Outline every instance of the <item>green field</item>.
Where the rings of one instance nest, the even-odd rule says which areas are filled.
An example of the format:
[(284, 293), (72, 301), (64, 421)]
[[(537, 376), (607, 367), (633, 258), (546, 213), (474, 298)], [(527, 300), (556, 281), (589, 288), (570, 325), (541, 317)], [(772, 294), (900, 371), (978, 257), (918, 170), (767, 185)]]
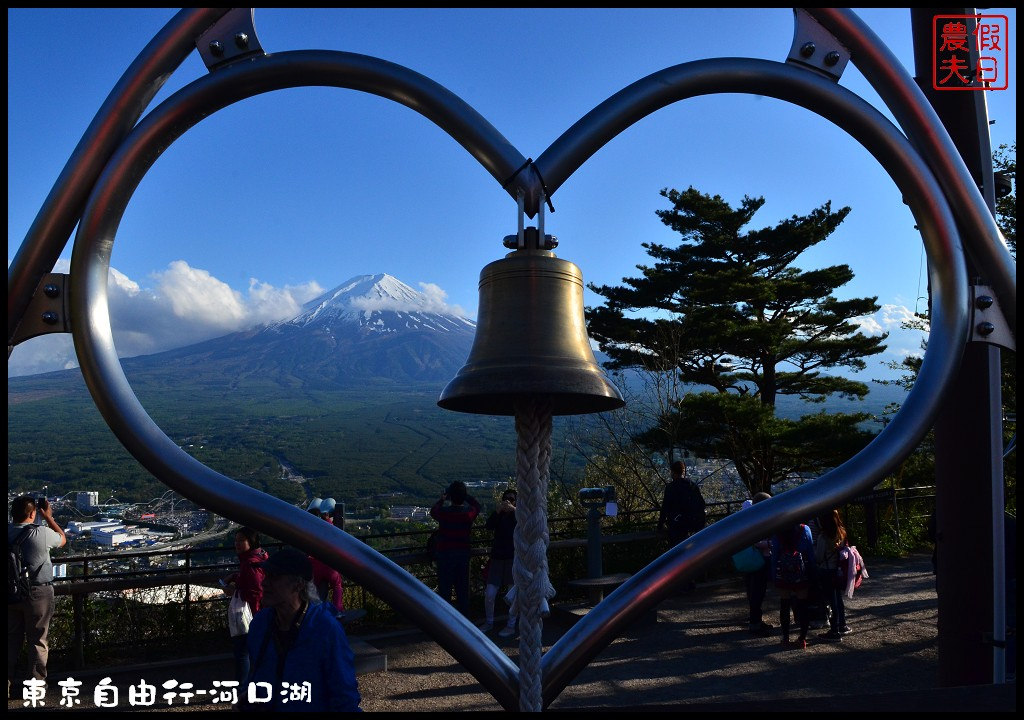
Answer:
[[(435, 406), (439, 388), (379, 386), (357, 390), (303, 391), (273, 385), (228, 389), (222, 384), (204, 387), (201, 382), (171, 386), (150, 382), (134, 383), (140, 401), (169, 438), (214, 470), (294, 503), (306, 497), (306, 488), (282, 478), (281, 460), (307, 479), (310, 494), (334, 497), (357, 506), (372, 503), (375, 495), (404, 494), (391, 499), (392, 504), (431, 503), (450, 481), (501, 480), (515, 475), (515, 440), (513, 418), (453, 413)], [(143, 501), (162, 494), (164, 488), (122, 447), (101, 417), (77, 372), (9, 379), (8, 440), (9, 488), (38, 489), (46, 485), (50, 495), (94, 489), (124, 501)]]
[[(357, 513), (383, 504), (430, 504), (450, 481), (502, 481), (515, 475), (515, 435), (513, 418), (449, 412), (436, 407), (439, 385), (408, 386), (384, 380), (369, 381), (359, 388), (319, 389), (261, 378), (258, 374), (230, 378), (196, 368), (134, 371), (126, 362), (128, 377), (148, 413), (174, 442), (215, 471), (293, 503), (313, 495), (335, 497)], [(167, 490), (120, 445), (97, 411), (78, 370), (8, 380), (8, 487), (14, 490), (40, 490), (45, 486), (52, 497), (75, 491), (94, 490), (124, 502), (145, 502)], [(790, 416), (819, 411), (863, 411), (880, 416), (886, 403), (902, 401), (903, 392), (875, 385), (866, 402), (829, 401), (824, 407), (796, 402), (779, 406), (779, 415)], [(552, 469), (570, 483), (582, 468), (582, 459), (564, 443), (565, 419), (555, 418)], [(282, 462), (307, 479), (305, 486), (283, 478)]]

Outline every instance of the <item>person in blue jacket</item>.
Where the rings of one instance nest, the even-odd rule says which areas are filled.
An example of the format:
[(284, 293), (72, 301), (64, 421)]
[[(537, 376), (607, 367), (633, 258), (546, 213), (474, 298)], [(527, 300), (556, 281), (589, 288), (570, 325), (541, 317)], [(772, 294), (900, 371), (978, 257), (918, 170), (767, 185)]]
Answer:
[(354, 665), (354, 656), (342, 627), (329, 604), (321, 602), (312, 583), (312, 565), (307, 554), (291, 548), (283, 548), (264, 562), (263, 608), (252, 620), (247, 637), (251, 668), (246, 685), (240, 689), (240, 704), (244, 710), (290, 712), (361, 711)]

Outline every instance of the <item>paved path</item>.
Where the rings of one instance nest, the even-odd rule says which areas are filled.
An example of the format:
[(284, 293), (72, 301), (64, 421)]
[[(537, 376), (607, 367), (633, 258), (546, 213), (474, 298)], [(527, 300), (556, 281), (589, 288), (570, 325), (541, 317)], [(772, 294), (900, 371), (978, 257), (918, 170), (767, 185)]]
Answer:
[[(813, 643), (805, 650), (782, 650), (778, 638), (754, 638), (747, 633), (745, 597), (738, 576), (699, 586), (696, 592), (661, 603), (658, 624), (636, 625), (605, 649), (562, 693), (548, 709), (566, 711), (619, 709), (708, 711), (779, 710), (1016, 710), (1015, 685), (965, 689), (937, 689), (937, 600), (928, 556), (920, 555), (903, 560), (869, 562), (870, 577), (847, 603), (847, 620), (853, 631), (841, 644)], [(359, 675), (364, 710), (401, 712), (502, 710), (499, 704), (446, 652), (419, 632), (363, 638), (388, 654), (388, 670)], [(213, 680), (231, 677), (230, 660), (110, 673), (125, 697), (128, 686), (142, 678), (155, 685), (172, 678), (208, 689)], [(92, 688), (102, 677), (94, 673), (84, 680), (82, 709), (91, 709)], [(208, 701), (200, 705), (161, 707), (163, 711), (227, 710)], [(777, 625), (778, 599), (771, 590), (765, 602), (766, 619)], [(549, 620), (545, 628), (545, 644), (553, 643), (566, 628)], [(518, 655), (517, 641), (493, 637), (513, 659)], [(51, 709), (59, 698), (59, 689), (51, 692)], [(9, 709), (22, 709), (22, 702), (9, 702)]]
[[(813, 643), (806, 651), (782, 650), (779, 636), (759, 639), (748, 634), (745, 596), (739, 576), (699, 587), (696, 592), (667, 600), (659, 607), (657, 624), (637, 625), (603, 651), (553, 702), (550, 709), (604, 708), (757, 701), (871, 691), (924, 689), (936, 686), (936, 596), (928, 558), (924, 557), (905, 562), (869, 567), (871, 577), (848, 603), (848, 623), (854, 631), (840, 644)], [(390, 649), (383, 643), (375, 644), (389, 653), (389, 673), (367, 678), (362, 684), (366, 710), (468, 709), (501, 709), (481, 691), (478, 684), (432, 642), (424, 641)], [(765, 619), (778, 626), (778, 598), (771, 590), (765, 602)], [(549, 623), (545, 630), (545, 642), (553, 642), (564, 629)], [(505, 645), (510, 656), (518, 655), (514, 642)]]

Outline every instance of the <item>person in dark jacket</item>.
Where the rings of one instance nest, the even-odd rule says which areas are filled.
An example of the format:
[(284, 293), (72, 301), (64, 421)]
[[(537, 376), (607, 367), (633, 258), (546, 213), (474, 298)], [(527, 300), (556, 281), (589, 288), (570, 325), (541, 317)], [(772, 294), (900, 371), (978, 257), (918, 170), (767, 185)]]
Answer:
[(265, 572), (263, 601), (265, 606), (255, 617), (250, 626), (248, 647), (252, 663), (247, 683), (239, 697), (241, 709), (252, 711), (324, 712), (359, 712), (361, 701), (354, 668), (354, 656), (344, 631), (328, 604), (320, 602), (312, 582), (312, 565), (307, 554), (292, 548), (283, 548), (261, 565)]
[(657, 527), (657, 532), (667, 529), (670, 543), (674, 545), (704, 528), (706, 504), (697, 484), (686, 477), (686, 465), (681, 461), (674, 461), (670, 467), (672, 480), (666, 487)]
[[(670, 467), (672, 480), (666, 487), (656, 530), (659, 534), (667, 528), (669, 542), (674, 546), (704, 528), (706, 520), (706, 505), (699, 487), (695, 482), (686, 477), (686, 465), (681, 461), (674, 461)], [(685, 582), (682, 588), (682, 592), (692, 592), (697, 584), (691, 579)]]
[[(258, 532), (250, 528), (244, 527), (235, 532), (234, 544), (239, 561), (239, 571), (228, 577), (224, 592), (230, 596), (236, 593), (246, 602), (253, 617), (258, 613), (261, 607), (264, 573), (259, 564), (268, 558), (266, 551), (262, 548)], [(247, 647), (247, 636), (244, 634), (232, 637), (236, 676), (239, 682), (243, 682), (248, 675), (250, 662)]]
[(456, 596), (455, 606), (464, 616), (469, 614), (469, 583), (470, 529), (481, 509), (479, 502), (468, 494), (465, 484), (459, 480), (450, 485), (431, 509), (430, 514), (439, 524), (436, 547), (436, 555), (438, 571), (438, 593), (450, 603), (453, 588)]
[[(783, 647), (805, 649), (809, 622), (809, 616), (806, 608), (809, 588), (816, 575), (816, 566), (811, 531), (807, 525), (797, 523), (776, 533), (771, 540), (772, 576), (780, 598), (780, 617)], [(791, 641), (789, 636), (791, 609), (801, 627), (797, 641)]]
[[(514, 532), (516, 525), (516, 491), (509, 489), (504, 492), (500, 503), (496, 510), (490, 514), (486, 522), (486, 528), (493, 532), (493, 537), (490, 556), (488, 564), (485, 592), (485, 622), (480, 629), (487, 633), (494, 628), (495, 600), (501, 589), (513, 585), (514, 537)], [(498, 634), (503, 637), (509, 637), (515, 634), (516, 615), (509, 613), (507, 624)]]

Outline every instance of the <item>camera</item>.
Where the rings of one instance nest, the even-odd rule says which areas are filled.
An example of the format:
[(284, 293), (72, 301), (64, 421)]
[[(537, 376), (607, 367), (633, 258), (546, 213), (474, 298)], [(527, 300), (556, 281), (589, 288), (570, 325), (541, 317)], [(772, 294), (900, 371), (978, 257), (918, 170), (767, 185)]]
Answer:
[(47, 505), (47, 501), (45, 497), (40, 497), (42, 498), (37, 498), (35, 502), (36, 504), (37, 509), (45, 507)]

